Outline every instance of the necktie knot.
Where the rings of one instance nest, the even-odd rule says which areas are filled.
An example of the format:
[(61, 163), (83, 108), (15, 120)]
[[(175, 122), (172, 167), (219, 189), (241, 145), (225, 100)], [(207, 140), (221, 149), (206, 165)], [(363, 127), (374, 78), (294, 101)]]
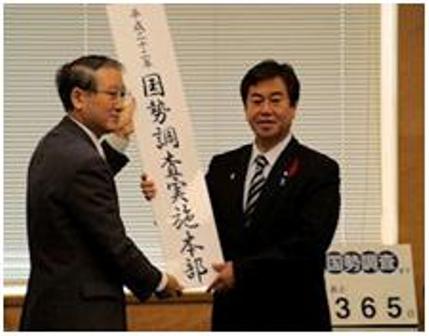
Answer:
[(265, 156), (262, 155), (258, 155), (255, 159), (255, 163), (258, 170), (263, 170), (268, 164), (269, 163)]

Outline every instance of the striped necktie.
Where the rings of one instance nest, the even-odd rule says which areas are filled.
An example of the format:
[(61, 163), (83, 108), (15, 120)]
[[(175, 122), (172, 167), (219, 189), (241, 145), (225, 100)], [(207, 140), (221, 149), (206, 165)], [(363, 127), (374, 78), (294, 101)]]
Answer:
[(258, 155), (255, 159), (256, 167), (254, 174), (251, 179), (251, 180), (247, 196), (246, 206), (244, 214), (245, 218), (245, 225), (249, 226), (251, 221), (251, 217), (256, 207), (257, 200), (262, 190), (266, 180), (263, 173), (265, 168), (268, 164), (268, 160), (262, 155)]

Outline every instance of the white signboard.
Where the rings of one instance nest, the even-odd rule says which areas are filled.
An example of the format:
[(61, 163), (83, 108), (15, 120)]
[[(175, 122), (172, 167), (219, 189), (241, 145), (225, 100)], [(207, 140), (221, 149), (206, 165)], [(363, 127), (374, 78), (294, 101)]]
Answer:
[(335, 327), (346, 327), (357, 326), (361, 327), (392, 326), (399, 326), (410, 327), (417, 326), (417, 311), (410, 245), (401, 245), (387, 246), (372, 244), (348, 244), (346, 245), (335, 245), (331, 247), (327, 255), (326, 276), (328, 293), (332, 322)]
[(166, 17), (162, 5), (139, 5), (106, 5), (114, 43), (119, 60), (124, 64), (126, 69), (125, 78), (128, 88), (136, 99), (138, 110), (135, 114), (135, 130), (137, 142), (145, 172), (156, 181), (157, 195), (152, 202), (154, 216), (161, 233), (162, 248), (167, 264), (167, 270), (178, 277), (179, 281), (188, 289), (204, 290), (214, 278), (215, 274), (210, 265), (214, 262), (222, 262), (223, 260), (203, 172), (201, 170), (193, 141), (188, 109), (184, 95)]

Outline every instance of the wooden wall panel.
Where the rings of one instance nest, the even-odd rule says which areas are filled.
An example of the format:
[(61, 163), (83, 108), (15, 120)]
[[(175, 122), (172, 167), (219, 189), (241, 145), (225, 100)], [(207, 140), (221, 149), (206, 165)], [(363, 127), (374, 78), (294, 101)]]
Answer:
[(399, 5), (399, 25), (398, 29), (399, 37), (398, 45), (399, 79), (398, 95), (399, 149), (399, 228), (400, 242), (411, 244), (413, 255), (416, 288), (419, 310), (420, 330), (424, 330), (424, 4), (416, 4), (412, 5)]
[[(128, 331), (210, 331), (211, 305), (211, 296), (207, 294), (189, 294), (179, 298), (169, 299), (165, 300), (151, 299), (143, 304), (138, 301), (134, 296), (127, 296), (127, 307)], [(23, 299), (22, 297), (7, 297), (4, 301), (4, 331), (15, 331), (18, 329)]]

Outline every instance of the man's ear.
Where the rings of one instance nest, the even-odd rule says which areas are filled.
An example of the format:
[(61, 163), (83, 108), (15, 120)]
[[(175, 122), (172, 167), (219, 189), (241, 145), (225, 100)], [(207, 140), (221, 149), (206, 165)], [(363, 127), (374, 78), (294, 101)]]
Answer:
[(292, 119), (296, 119), (295, 118), (297, 110), (297, 106), (291, 106), (290, 108), (292, 116)]
[(71, 92), (71, 101), (75, 110), (79, 110), (83, 109), (84, 106), (86, 101), (86, 92), (80, 88), (78, 87), (74, 87)]

